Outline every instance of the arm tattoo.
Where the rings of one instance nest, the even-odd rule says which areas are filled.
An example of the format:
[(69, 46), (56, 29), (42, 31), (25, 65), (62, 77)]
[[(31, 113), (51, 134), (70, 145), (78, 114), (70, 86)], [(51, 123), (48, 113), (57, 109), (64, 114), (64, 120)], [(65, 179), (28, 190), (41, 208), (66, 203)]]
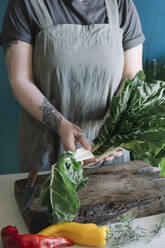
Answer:
[(61, 125), (61, 121), (63, 118), (63, 117), (53, 105), (45, 98), (44, 97), (42, 104), (39, 108), (42, 112), (43, 116), (43, 122), (54, 131), (57, 133), (58, 133), (58, 131)]
[(18, 42), (18, 40), (12, 40), (12, 41), (8, 43), (5, 47), (6, 62), (6, 66), (8, 73), (8, 77), (11, 78), (11, 63), (14, 51), (13, 53), (12, 45), (15, 44), (19, 43)]

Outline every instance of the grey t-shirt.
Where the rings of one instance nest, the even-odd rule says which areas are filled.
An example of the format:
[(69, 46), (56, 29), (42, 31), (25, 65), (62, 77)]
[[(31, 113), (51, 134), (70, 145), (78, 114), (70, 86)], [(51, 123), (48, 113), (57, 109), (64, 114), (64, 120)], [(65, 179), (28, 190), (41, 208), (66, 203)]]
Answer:
[[(83, 25), (101, 23), (107, 23), (108, 21), (105, 0), (45, 0), (48, 10), (52, 18), (54, 24), (79, 24)], [(37, 34), (41, 30), (41, 26), (34, 12), (29, 0), (10, 0), (4, 18), (1, 36), (1, 41), (2, 45), (6, 45), (15, 39), (22, 40), (29, 43), (33, 45)], [(132, 0), (116, 0), (118, 5), (119, 13), (119, 20), (120, 26), (123, 30), (123, 49), (127, 50), (136, 46), (144, 42), (145, 39), (142, 31), (140, 22), (138, 14), (135, 6)]]

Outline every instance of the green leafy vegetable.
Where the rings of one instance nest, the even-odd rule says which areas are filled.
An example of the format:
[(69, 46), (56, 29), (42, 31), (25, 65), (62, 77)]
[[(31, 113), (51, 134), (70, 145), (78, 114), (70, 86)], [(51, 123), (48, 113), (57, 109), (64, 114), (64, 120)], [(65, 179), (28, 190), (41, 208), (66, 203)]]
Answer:
[(165, 155), (165, 81), (146, 82), (144, 72), (140, 71), (133, 80), (127, 79), (125, 80), (123, 89), (120, 95), (113, 97), (110, 108), (110, 116), (108, 117), (100, 131), (99, 136), (94, 139), (93, 144), (92, 152), (96, 157), (101, 159), (112, 153), (122, 147), (132, 152), (134, 159), (139, 159), (149, 163), (154, 166), (159, 166), (160, 164), (163, 171), (162, 175), (165, 176)]
[(58, 223), (68, 221), (72, 221), (74, 217), (78, 214), (80, 204), (79, 200), (77, 196), (77, 192), (81, 190), (87, 183), (88, 179), (84, 172), (80, 162), (76, 161), (74, 157), (74, 153), (68, 152), (61, 157), (57, 163), (53, 165), (51, 170), (51, 174), (46, 180), (41, 188), (40, 197), (41, 204), (47, 206), (51, 215), (50, 221), (53, 223)]

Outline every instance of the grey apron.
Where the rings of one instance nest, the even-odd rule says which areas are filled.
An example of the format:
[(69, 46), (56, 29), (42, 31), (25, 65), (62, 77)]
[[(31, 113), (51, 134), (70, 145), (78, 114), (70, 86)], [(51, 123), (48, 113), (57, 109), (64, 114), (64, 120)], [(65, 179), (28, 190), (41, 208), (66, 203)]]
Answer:
[[(105, 0), (106, 7), (109, 23), (105, 24), (91, 24), (87, 25), (71, 24), (62, 24), (54, 25), (46, 6), (43, 0), (30, 0), (31, 3), (41, 25), (42, 29), (37, 35), (35, 39), (33, 62), (34, 76), (36, 85), (45, 96), (62, 114), (67, 119), (80, 127), (90, 143), (96, 137), (102, 121), (110, 105), (111, 99), (115, 93), (121, 81), (124, 64), (124, 57), (122, 43), (122, 30), (119, 26), (119, 15), (118, 11), (117, 0)], [(52, 164), (57, 161), (60, 155), (64, 152), (60, 137), (40, 122), (32, 117), (26, 110), (22, 109), (20, 115), (19, 138), (19, 155), (21, 172), (28, 171), (32, 168), (37, 168), (40, 170), (49, 170)], [(113, 163), (123, 161), (129, 160), (129, 155), (127, 151), (120, 159), (113, 160)]]

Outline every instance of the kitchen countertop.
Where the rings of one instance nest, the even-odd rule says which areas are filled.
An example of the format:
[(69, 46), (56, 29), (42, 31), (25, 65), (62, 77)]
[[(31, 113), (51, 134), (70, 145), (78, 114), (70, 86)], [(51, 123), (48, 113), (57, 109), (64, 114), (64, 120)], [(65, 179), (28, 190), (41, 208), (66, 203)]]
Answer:
[[(26, 225), (17, 205), (14, 194), (14, 182), (19, 179), (22, 179), (27, 177), (27, 173), (16, 173), (18, 174), (0, 175), (0, 229), (8, 225), (12, 225), (16, 226), (21, 234), (25, 233), (29, 233)], [(159, 235), (152, 239), (153, 240), (149, 243), (143, 240), (136, 242), (132, 242), (127, 245), (122, 247), (123, 248), (165, 248), (165, 229), (164, 227)], [(152, 231), (156, 224), (159, 224), (162, 216), (165, 216), (165, 214), (160, 214), (162, 215), (156, 215), (143, 218), (135, 219), (134, 224), (146, 228), (150, 231)], [(107, 248), (113, 248), (113, 246), (109, 244), (108, 244), (104, 247)], [(80, 246), (74, 245), (74, 248), (80, 248)], [(0, 248), (2, 248), (2, 245), (0, 240)]]

